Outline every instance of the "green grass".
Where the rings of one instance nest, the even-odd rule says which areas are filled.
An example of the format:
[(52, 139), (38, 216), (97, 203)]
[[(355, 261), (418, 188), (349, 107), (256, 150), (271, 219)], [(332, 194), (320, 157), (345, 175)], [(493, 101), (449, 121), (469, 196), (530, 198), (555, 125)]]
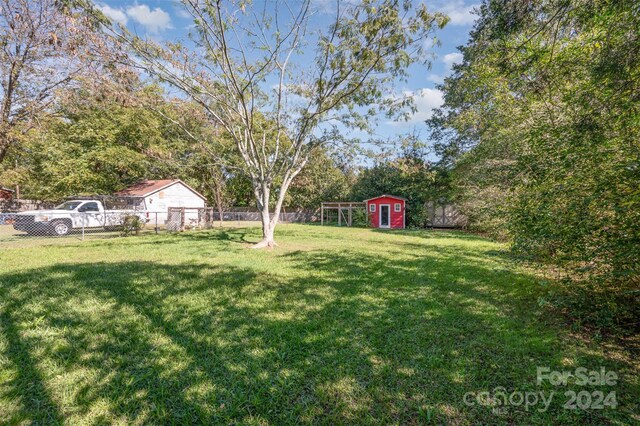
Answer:
[[(586, 341), (569, 332), (559, 319), (538, 308), (542, 282), (507, 259), (500, 244), (458, 232), (380, 232), (369, 230), (283, 224), (276, 231), (280, 247), (272, 251), (245, 248), (259, 239), (255, 227), (84, 241), (49, 242), (1, 248), (0, 269), (0, 424), (136, 424), (197, 423), (287, 424), (310, 423), (335, 424), (630, 424), (638, 421), (638, 365), (632, 356), (615, 347)], [(557, 391), (548, 412), (514, 405), (495, 413), (488, 406), (466, 406), (462, 400), (466, 392), (492, 391), (499, 385), (510, 391)], [(621, 379), (612, 388), (536, 385), (537, 366), (560, 370), (608, 368), (617, 372)], [(563, 409), (565, 390), (615, 390), (619, 405), (616, 409), (582, 411)]]

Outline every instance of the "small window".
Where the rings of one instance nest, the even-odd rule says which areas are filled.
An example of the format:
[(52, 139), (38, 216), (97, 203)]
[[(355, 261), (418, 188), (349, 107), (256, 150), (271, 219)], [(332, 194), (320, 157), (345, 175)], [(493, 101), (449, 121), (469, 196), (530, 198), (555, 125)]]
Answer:
[(76, 209), (81, 203), (82, 202), (75, 201), (73, 202), (66, 202), (55, 207), (55, 210), (64, 210), (71, 211)]
[(81, 207), (79, 211), (84, 212), (98, 212), (99, 210), (97, 203), (93, 202), (89, 202), (91, 203), (86, 203)]
[(376, 204), (372, 204), (374, 203), (370, 204), (369, 208), (370, 212), (375, 212), (376, 210)]
[(395, 203), (394, 206), (394, 211), (396, 212), (400, 212), (401, 210), (401, 203)]

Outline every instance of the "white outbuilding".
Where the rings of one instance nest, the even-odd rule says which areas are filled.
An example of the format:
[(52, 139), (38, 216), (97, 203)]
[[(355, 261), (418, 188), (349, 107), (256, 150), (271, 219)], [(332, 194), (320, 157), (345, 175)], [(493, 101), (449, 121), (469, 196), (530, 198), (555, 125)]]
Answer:
[(174, 207), (185, 208), (187, 218), (194, 215), (197, 220), (197, 208), (203, 208), (207, 205), (205, 197), (179, 179), (164, 179), (162, 180), (145, 180), (138, 183), (115, 194), (116, 196), (131, 199), (131, 204), (147, 211), (149, 216), (150, 223), (153, 223), (157, 219), (158, 224), (164, 224), (167, 220), (168, 209)]

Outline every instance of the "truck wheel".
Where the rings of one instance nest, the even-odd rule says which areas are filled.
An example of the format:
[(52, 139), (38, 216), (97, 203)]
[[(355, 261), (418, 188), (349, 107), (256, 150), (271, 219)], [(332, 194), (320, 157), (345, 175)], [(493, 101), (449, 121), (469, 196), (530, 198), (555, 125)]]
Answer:
[(61, 220), (58, 220), (51, 223), (53, 234), (56, 235), (61, 236), (68, 235), (71, 229), (70, 225), (66, 222)]

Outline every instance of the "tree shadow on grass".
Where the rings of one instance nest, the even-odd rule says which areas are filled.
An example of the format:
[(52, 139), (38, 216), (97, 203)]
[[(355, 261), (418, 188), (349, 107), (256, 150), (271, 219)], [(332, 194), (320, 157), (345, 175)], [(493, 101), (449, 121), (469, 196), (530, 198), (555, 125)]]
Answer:
[(475, 241), (487, 241), (486, 238), (460, 229), (448, 228), (422, 229), (380, 229), (376, 228), (370, 230), (375, 233), (376, 233), (417, 237), (427, 239), (449, 239)]
[[(547, 423), (556, 415), (574, 422), (598, 419), (593, 413), (565, 412), (555, 405), (550, 413), (529, 413), (518, 407), (497, 417), (487, 407), (463, 405), (463, 395), (469, 391), (487, 391), (501, 385), (509, 389), (535, 388), (535, 366), (562, 367), (567, 358), (602, 365), (608, 362), (595, 354), (577, 354), (561, 349), (557, 335), (526, 307), (533, 285), (524, 275), (508, 274), (449, 249), (427, 257), (416, 250), (394, 257), (345, 251), (306, 251), (277, 255), (273, 274), (247, 268), (201, 264), (168, 265), (146, 262), (64, 264), (1, 276), (4, 350), (12, 366), (25, 380), (9, 382), (7, 396), (17, 404), (12, 417), (32, 420), (65, 418), (71, 423), (85, 422), (166, 423), (350, 423), (354, 424), (444, 422), (507, 423)], [(34, 406), (28, 402), (31, 394), (52, 395), (46, 405)], [(274, 272), (286, 268), (303, 272), (293, 275)]]
[(2, 422), (9, 424), (20, 424), (28, 419), (37, 424), (58, 424), (62, 423), (62, 417), (47, 388), (32, 356), (33, 346), (22, 338), (18, 328), (9, 312), (15, 310), (15, 305), (9, 304), (0, 313), (0, 342), (4, 341), (7, 347), (3, 352), (8, 361), (12, 364), (13, 368), (4, 371), (0, 376), (0, 395), (20, 403), (22, 407), (21, 411), (10, 416), (2, 415)]
[[(182, 238), (196, 241), (204, 241), (202, 240), (211, 241), (216, 241), (242, 243), (247, 244), (253, 244), (259, 241), (260, 237), (257, 229), (252, 232), (244, 228), (214, 228), (207, 232), (186, 232), (180, 235)], [(247, 236), (255, 237), (255, 240), (247, 239)]]

